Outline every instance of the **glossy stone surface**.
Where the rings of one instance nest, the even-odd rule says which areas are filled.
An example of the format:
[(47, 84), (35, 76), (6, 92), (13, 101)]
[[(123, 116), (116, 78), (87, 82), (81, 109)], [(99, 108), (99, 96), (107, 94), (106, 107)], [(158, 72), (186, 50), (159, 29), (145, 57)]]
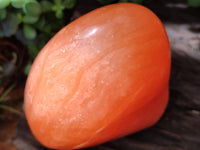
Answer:
[(103, 7), (93, 11), (78, 19), (62, 29), (51, 39), (38, 55), (31, 69), (27, 82), (25, 92), (25, 111), (28, 122), (31, 129), (36, 138), (44, 145), (50, 148), (61, 149), (76, 149), (96, 145), (146, 128), (156, 123), (163, 113), (167, 104), (168, 98), (168, 86), (171, 60), (169, 42), (164, 27), (156, 15), (146, 8), (140, 5), (125, 3), (121, 3)]

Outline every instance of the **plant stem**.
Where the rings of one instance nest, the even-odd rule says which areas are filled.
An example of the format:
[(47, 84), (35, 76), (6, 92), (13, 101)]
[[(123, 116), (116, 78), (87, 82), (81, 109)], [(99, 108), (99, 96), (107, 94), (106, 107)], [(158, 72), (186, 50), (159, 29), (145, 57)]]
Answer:
[(7, 110), (16, 114), (21, 114), (21, 112), (13, 108), (6, 105), (0, 105), (0, 108), (6, 110)]

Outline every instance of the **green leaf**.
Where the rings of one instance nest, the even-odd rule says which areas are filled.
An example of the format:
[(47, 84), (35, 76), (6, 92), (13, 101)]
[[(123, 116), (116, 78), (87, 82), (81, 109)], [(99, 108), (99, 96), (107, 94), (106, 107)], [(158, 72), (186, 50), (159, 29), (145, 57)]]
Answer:
[(38, 16), (34, 17), (34, 16), (25, 15), (24, 17), (23, 15), (23, 22), (29, 24), (33, 24), (37, 22), (39, 18)]
[(17, 13), (18, 23), (19, 24), (23, 22), (23, 18), (22, 13)]
[(188, 4), (192, 7), (199, 7), (200, 5), (200, 0), (188, 0)]
[(24, 69), (24, 74), (27, 75), (28, 75), (31, 68), (32, 64), (27, 64), (25, 68)]
[(4, 36), (8, 37), (14, 34), (15, 34), (16, 31), (18, 27), (18, 19), (16, 14), (12, 13), (8, 13), (6, 18), (2, 21), (0, 23), (2, 27)]
[(0, 0), (0, 9), (4, 9), (5, 8), (10, 4), (10, 0)]
[(36, 31), (32, 26), (25, 24), (23, 27), (23, 33), (25, 37), (26, 38), (30, 40), (31, 40), (35, 39), (37, 34)]
[(15, 8), (22, 8), (25, 2), (25, 0), (11, 0), (11, 5)]
[(60, 19), (63, 18), (63, 14), (64, 15), (62, 10), (57, 10), (56, 13), (56, 18)]
[(42, 11), (41, 5), (36, 1), (26, 1), (24, 5), (23, 6), (23, 10), (27, 15), (35, 17), (41, 16), (40, 15)]
[(76, 0), (65, 0), (63, 3), (63, 5), (66, 7), (64, 8), (70, 9), (74, 8), (77, 2)]
[(45, 12), (50, 12), (52, 9), (53, 3), (50, 2), (46, 0), (44, 0), (40, 2), (42, 10), (42, 12), (47, 13)]
[(1, 20), (5, 19), (7, 14), (6, 9), (0, 9), (0, 20)]
[(52, 10), (56, 12), (57, 11), (61, 11), (65, 9), (64, 3), (63, 5), (61, 2), (61, 0), (54, 0), (55, 4), (52, 6)]

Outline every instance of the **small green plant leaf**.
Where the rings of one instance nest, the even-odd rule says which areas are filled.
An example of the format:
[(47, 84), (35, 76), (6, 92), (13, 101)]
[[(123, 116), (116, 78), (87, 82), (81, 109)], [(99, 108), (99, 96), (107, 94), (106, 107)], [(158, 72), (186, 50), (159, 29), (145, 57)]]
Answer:
[(36, 1), (26, 1), (24, 5), (23, 6), (23, 10), (27, 15), (35, 17), (41, 16), (40, 15), (42, 11), (41, 5)]
[(23, 22), (23, 17), (22, 13), (17, 13), (18, 23), (19, 24)]
[(35, 39), (37, 34), (36, 31), (31, 25), (25, 24), (23, 27), (23, 33), (25, 37), (26, 38), (30, 40), (31, 40)]
[(74, 8), (77, 2), (76, 0), (65, 0), (63, 4), (65, 7), (65, 8), (70, 9)]
[(24, 69), (24, 74), (27, 75), (28, 75), (31, 68), (32, 64), (27, 64), (25, 68)]
[(0, 9), (0, 20), (1, 20), (5, 19), (7, 14), (6, 9)]
[(56, 18), (60, 19), (63, 18), (63, 14), (64, 15), (62, 10), (57, 10), (56, 13)]
[(42, 12), (47, 13), (45, 12), (50, 12), (52, 9), (53, 3), (49, 2), (51, 1), (44, 0), (40, 2), (42, 10)]
[(10, 4), (10, 0), (0, 0), (0, 9), (4, 9), (5, 8)]
[(25, 2), (25, 0), (11, 0), (11, 5), (15, 8), (22, 8)]
[(52, 10), (55, 11), (64, 10), (65, 8), (65, 7), (61, 2), (61, 0), (54, 0), (55, 4), (52, 6)]
[(18, 27), (18, 19), (16, 14), (12, 13), (8, 13), (6, 18), (0, 22), (0, 23), (2, 27), (4, 36), (5, 36), (7, 37), (12, 35), (15, 34), (16, 31)]
[(37, 22), (39, 18), (38, 16), (34, 17), (34, 16), (25, 15), (24, 17), (23, 15), (23, 22), (27, 24), (33, 24)]

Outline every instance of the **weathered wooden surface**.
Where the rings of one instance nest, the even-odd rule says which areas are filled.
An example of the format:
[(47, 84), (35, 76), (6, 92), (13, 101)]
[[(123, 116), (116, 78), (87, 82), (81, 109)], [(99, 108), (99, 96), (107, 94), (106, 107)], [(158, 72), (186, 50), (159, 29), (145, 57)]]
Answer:
[[(187, 14), (176, 22), (175, 16), (172, 16), (173, 5), (162, 6), (164, 10), (160, 12), (152, 6), (148, 2), (147, 5), (158, 13), (165, 21), (167, 17), (165, 10), (169, 11), (169, 21), (164, 23), (170, 40), (172, 55), (172, 65), (170, 83), (170, 98), (169, 103), (164, 115), (156, 125), (150, 128), (140, 132), (91, 148), (87, 148), (86, 150), (198, 150), (200, 147), (200, 34), (198, 29), (200, 29), (199, 22), (194, 16), (190, 18), (190, 13)], [(19, 150), (49, 150), (39, 144), (32, 135), (28, 127), (24, 116), (23, 115), (18, 124), (16, 135), (14, 142)], [(177, 14), (180, 15), (179, 9), (175, 9)], [(192, 24), (188, 23), (188, 19), (192, 19)], [(79, 16), (79, 11), (75, 13)]]

